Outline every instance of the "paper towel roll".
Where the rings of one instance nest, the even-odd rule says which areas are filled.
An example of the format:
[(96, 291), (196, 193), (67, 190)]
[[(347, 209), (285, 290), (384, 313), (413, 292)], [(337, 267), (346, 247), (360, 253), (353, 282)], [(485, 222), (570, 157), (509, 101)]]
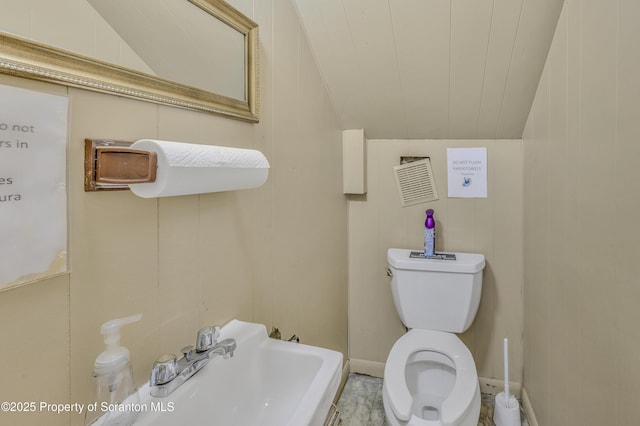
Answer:
[(129, 185), (132, 192), (138, 196), (145, 198), (149, 198), (195, 194), (253, 188), (263, 185), (267, 178), (270, 166), (264, 155), (256, 150), (204, 145), (191, 144), (178, 142), (143, 139), (131, 144), (131, 149), (157, 152), (158, 164), (156, 181), (152, 183), (133, 184)]

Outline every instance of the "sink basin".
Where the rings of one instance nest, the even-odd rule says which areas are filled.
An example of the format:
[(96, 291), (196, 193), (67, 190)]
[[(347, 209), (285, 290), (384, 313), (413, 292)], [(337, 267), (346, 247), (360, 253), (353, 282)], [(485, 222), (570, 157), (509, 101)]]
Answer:
[(284, 426), (323, 425), (340, 383), (342, 367), (342, 354), (332, 350), (268, 338), (267, 331), (264, 325), (233, 320), (221, 329), (221, 339), (234, 338), (237, 342), (237, 348), (233, 358), (216, 357), (166, 399), (150, 397), (148, 384), (139, 390), (141, 411), (135, 425), (161, 425), (198, 424), (252, 426)]

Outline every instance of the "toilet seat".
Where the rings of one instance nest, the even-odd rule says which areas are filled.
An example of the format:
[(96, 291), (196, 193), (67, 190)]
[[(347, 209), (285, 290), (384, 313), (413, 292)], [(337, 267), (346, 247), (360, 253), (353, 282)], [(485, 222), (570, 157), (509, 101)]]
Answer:
[(456, 424), (456, 421), (462, 417), (471, 405), (478, 389), (478, 380), (474, 360), (469, 350), (455, 334), (438, 331), (419, 329), (412, 329), (400, 338), (392, 347), (385, 366), (384, 377), (384, 385), (389, 404), (396, 417), (403, 421), (409, 421), (412, 417), (412, 410), (413, 397), (408, 388), (405, 378), (405, 370), (409, 357), (413, 354), (420, 351), (430, 351), (440, 353), (450, 358), (455, 365), (456, 374), (455, 383), (451, 392), (442, 404), (440, 412), (440, 420), (442, 424), (447, 425)]

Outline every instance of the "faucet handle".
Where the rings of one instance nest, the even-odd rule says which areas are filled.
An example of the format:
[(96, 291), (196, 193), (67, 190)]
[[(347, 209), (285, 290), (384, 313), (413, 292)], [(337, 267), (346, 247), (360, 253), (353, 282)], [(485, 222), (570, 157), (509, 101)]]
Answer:
[(167, 383), (174, 379), (177, 375), (177, 358), (175, 354), (166, 354), (159, 357), (154, 363), (150, 379), (150, 385), (153, 386)]
[(220, 326), (208, 326), (201, 328), (198, 332), (196, 342), (196, 352), (202, 352), (206, 351), (216, 345), (218, 340), (220, 336)]
[(232, 339), (228, 338), (223, 340), (216, 345), (221, 348), (223, 353), (223, 358), (226, 359), (232, 358), (237, 347), (236, 339)]

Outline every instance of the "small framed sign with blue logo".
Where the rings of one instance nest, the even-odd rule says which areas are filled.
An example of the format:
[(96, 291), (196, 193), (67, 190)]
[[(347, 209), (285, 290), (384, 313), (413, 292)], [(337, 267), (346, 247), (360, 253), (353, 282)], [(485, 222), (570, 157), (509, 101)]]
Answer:
[(485, 146), (480, 148), (447, 148), (448, 172), (448, 197), (453, 198), (487, 198), (487, 150)]

